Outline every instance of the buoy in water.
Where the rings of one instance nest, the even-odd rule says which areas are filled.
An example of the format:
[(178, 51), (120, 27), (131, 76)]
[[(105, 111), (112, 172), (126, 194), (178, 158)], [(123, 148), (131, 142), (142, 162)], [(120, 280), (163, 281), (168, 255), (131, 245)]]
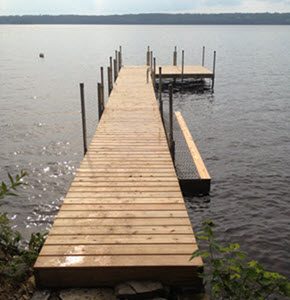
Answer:
[(44, 54), (42, 53), (40, 53), (39, 56), (40, 58), (44, 58)]

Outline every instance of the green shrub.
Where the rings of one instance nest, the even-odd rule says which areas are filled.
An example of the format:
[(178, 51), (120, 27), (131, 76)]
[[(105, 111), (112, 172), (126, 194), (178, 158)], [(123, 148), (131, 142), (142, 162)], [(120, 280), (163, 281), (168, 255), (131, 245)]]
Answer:
[[(28, 247), (29, 250), (21, 249), (20, 244), (22, 240), (22, 236), (19, 232), (12, 229), (9, 224), (9, 220), (6, 213), (2, 213), (0, 216), (0, 250), (2, 253), (2, 258), (0, 261), (0, 274), (3, 273), (3, 269), (5, 274), (10, 274), (12, 277), (17, 270), (17, 265), (21, 264), (25, 264), (30, 267), (35, 261), (41, 249), (47, 235), (47, 233), (43, 234), (39, 233), (35, 233), (31, 234), (31, 236)], [(8, 172), (8, 176), (10, 181), (9, 187), (5, 182), (2, 181), (0, 189), (0, 199), (2, 199), (6, 196), (16, 196), (18, 195), (14, 192), (18, 186), (23, 185), (28, 185), (22, 181), (24, 177), (28, 175), (28, 173), (21, 170), (20, 174), (15, 176), (15, 180)], [(5, 272), (8, 270), (9, 268), (9, 272)]]
[(193, 254), (190, 260), (201, 255), (209, 264), (204, 264), (207, 268), (206, 272), (199, 275), (209, 282), (213, 299), (230, 299), (237, 300), (246, 299), (248, 300), (267, 299), (271, 296), (277, 296), (279, 295), (290, 296), (290, 284), (287, 278), (277, 273), (267, 271), (256, 261), (246, 262), (246, 255), (239, 250), (240, 246), (237, 244), (232, 244), (228, 247), (223, 247), (216, 243), (214, 239), (214, 233), (212, 229), (215, 225), (212, 221), (203, 222), (204, 229), (197, 237), (201, 240), (205, 240), (208, 247), (207, 251), (196, 250)]

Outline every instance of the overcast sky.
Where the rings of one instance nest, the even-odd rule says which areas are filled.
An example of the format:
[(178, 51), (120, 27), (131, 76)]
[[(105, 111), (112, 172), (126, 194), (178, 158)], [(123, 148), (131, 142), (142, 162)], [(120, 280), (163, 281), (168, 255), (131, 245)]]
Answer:
[(90, 15), (103, 14), (147, 13), (157, 12), (172, 13), (209, 13), (232, 12), (290, 12), (290, 0), (0, 0), (0, 15), (12, 15), (35, 14), (86, 14)]

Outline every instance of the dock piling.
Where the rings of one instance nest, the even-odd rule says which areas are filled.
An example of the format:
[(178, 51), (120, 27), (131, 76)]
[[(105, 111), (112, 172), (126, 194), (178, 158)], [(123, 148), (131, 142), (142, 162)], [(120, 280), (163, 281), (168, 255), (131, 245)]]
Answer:
[(119, 51), (115, 50), (115, 58), (117, 62), (117, 67), (118, 65), (118, 52)]
[(118, 73), (120, 71), (121, 67), (121, 53), (119, 50), (118, 55)]
[(108, 75), (108, 95), (110, 95), (112, 88), (112, 70), (109, 66), (107, 69)]
[(112, 56), (110, 56), (109, 60), (110, 58), (110, 67), (112, 71), (113, 69)]
[(205, 46), (203, 46), (202, 51), (202, 66), (204, 66), (205, 60)]
[(159, 97), (159, 107), (162, 121), (163, 123), (163, 109), (162, 94), (162, 67), (159, 67), (159, 92), (158, 97), (159, 95), (158, 99)]
[(177, 48), (176, 45), (173, 53), (173, 65), (176, 66), (177, 64)]
[(216, 51), (214, 51), (213, 58), (213, 70), (212, 85), (212, 92), (214, 92), (214, 88), (215, 74), (216, 59)]
[(181, 88), (183, 88), (183, 84), (184, 74), (184, 50), (182, 50), (182, 64), (181, 79)]
[(104, 70), (102, 66), (100, 69), (101, 78), (102, 90), (102, 96), (101, 94), (102, 98), (102, 103), (104, 103)]
[(82, 121), (83, 137), (84, 155), (86, 154), (87, 150), (87, 138), (86, 121), (85, 105), (84, 92), (84, 83), (80, 83), (80, 91), (81, 103)]
[(99, 121), (100, 121), (104, 108), (104, 104), (102, 98), (103, 100), (103, 95), (102, 97), (103, 91), (102, 84), (100, 83), (98, 83), (98, 107)]
[(117, 62), (115, 58), (114, 61), (114, 83), (116, 80), (118, 75), (117, 72)]
[(169, 134), (168, 139), (169, 149), (172, 156), (173, 150), (173, 90), (172, 85), (171, 83), (168, 87), (169, 93)]
[(154, 56), (153, 63), (153, 88), (155, 92), (155, 85), (156, 81), (155, 83), (156, 79), (156, 59)]
[(146, 65), (149, 66), (150, 64), (150, 46), (148, 46), (147, 51), (147, 60)]
[(123, 68), (122, 67), (122, 46), (119, 46), (119, 69)]

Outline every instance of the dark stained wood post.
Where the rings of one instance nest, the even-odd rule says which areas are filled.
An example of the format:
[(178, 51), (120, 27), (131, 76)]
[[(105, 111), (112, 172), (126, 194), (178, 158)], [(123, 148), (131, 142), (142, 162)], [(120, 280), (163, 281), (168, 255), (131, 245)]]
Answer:
[(83, 137), (84, 155), (86, 154), (87, 150), (87, 138), (86, 121), (85, 105), (84, 92), (84, 83), (80, 83), (80, 91), (81, 103), (82, 121)]
[(119, 51), (115, 50), (115, 59), (117, 63), (117, 67), (118, 65), (118, 52)]
[(121, 53), (119, 50), (118, 55), (118, 73), (121, 69)]
[(177, 48), (175, 45), (175, 49), (173, 53), (173, 65), (176, 66), (177, 64)]
[(98, 111), (99, 121), (100, 121), (102, 113), (101, 104), (101, 83), (99, 83), (97, 84), (98, 90)]
[(122, 46), (120, 46), (119, 49), (119, 67), (120, 65), (119, 69), (123, 68), (122, 67)]
[(108, 94), (109, 96), (112, 90), (112, 70), (109, 66), (107, 70), (108, 74)]
[(162, 67), (159, 67), (159, 107), (162, 120), (163, 122), (163, 109), (162, 94)]
[(102, 103), (104, 103), (104, 70), (102, 66), (100, 69), (101, 74), (101, 78), (102, 90)]
[(150, 66), (152, 72), (153, 69), (153, 51), (151, 51), (150, 54)]
[(205, 60), (205, 46), (203, 46), (202, 53), (202, 66), (204, 66)]
[(101, 116), (104, 110), (104, 87), (102, 83), (101, 82), (100, 89), (100, 97), (101, 103), (100, 101), (101, 112)]
[(117, 62), (115, 58), (114, 61), (114, 83), (116, 80), (118, 75), (117, 72)]
[(154, 60), (153, 73), (153, 86), (155, 92), (155, 88), (156, 74), (156, 59), (154, 56), (153, 62)]
[(110, 57), (110, 67), (112, 71), (113, 69), (112, 57)]
[(182, 50), (182, 65), (181, 80), (181, 85), (183, 88), (183, 84), (184, 72), (184, 50)]
[(169, 90), (169, 138), (168, 136), (169, 144), (169, 148), (171, 153), (172, 153), (173, 141), (173, 91), (171, 83), (168, 88)]
[(214, 92), (214, 87), (215, 77), (215, 73), (216, 59), (216, 51), (214, 51), (213, 60), (213, 70), (212, 85), (212, 92)]

